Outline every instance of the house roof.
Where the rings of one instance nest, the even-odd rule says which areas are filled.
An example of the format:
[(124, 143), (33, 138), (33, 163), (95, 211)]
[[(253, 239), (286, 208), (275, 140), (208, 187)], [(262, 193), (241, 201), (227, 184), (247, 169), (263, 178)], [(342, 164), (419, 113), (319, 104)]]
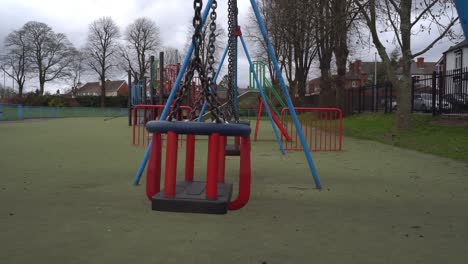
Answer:
[(454, 50), (459, 49), (464, 47), (468, 47), (468, 41), (466, 40), (463, 41), (455, 45), (450, 47), (448, 50), (444, 52), (444, 54)]
[[(87, 83), (77, 90), (78, 93), (100, 93), (101, 89), (100, 82), (89, 82)], [(105, 85), (106, 91), (106, 93), (116, 92), (127, 82), (124, 80), (117, 80), (115, 81), (107, 80)]]

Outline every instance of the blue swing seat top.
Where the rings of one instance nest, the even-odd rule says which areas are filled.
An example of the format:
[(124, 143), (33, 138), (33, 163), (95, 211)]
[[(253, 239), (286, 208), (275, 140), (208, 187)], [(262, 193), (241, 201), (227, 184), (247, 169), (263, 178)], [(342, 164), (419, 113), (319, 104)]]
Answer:
[(161, 134), (165, 134), (169, 132), (173, 132), (177, 134), (192, 135), (207, 135), (207, 136), (218, 133), (221, 136), (239, 136), (243, 137), (251, 135), (251, 130), (250, 126), (240, 123), (210, 123), (200, 122), (178, 121), (170, 121), (158, 120), (156, 121), (151, 121), (146, 124), (146, 128), (148, 132), (153, 133)]

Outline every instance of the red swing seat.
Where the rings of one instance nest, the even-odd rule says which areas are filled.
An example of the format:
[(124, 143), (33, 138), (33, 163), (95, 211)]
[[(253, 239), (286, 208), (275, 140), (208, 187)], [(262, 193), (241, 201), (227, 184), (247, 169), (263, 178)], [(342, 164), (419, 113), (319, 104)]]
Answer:
[[(209, 123), (176, 121), (172, 122), (166, 121), (152, 121), (147, 123), (146, 128), (148, 132), (153, 133), (153, 142), (151, 148), (147, 173), (146, 190), (147, 196), (152, 202), (152, 210), (161, 211), (220, 214), (225, 214), (228, 210), (237, 210), (246, 205), (250, 196), (251, 169), (250, 150), (250, 127), (243, 124), (231, 123)], [(226, 148), (227, 137), (239, 137), (242, 151), (240, 155), (239, 184), (238, 197), (231, 202), (232, 184), (224, 183)], [(208, 136), (208, 153), (206, 182), (194, 180), (195, 136)], [(184, 180), (177, 182), (176, 177), (177, 171), (178, 135), (187, 135), (185, 167), (185, 173)], [(164, 191), (160, 190), (162, 154), (161, 134), (167, 134), (167, 139), (164, 184)]]

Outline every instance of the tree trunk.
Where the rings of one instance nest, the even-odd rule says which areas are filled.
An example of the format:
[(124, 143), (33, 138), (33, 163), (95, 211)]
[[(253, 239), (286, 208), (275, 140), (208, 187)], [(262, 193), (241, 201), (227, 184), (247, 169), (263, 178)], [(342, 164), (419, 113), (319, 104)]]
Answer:
[(101, 78), (101, 107), (104, 108), (105, 106), (106, 91), (105, 87), (106, 81), (105, 83), (105, 78)]
[(412, 0), (401, 0), (401, 21), (400, 25), (402, 46), (402, 62), (403, 70), (402, 79), (398, 88), (398, 98), (397, 96), (398, 107), (396, 119), (396, 130), (408, 129), (411, 124), (411, 84), (412, 86), (411, 78), (411, 63), (412, 59), (411, 46), (411, 12)]
[(347, 61), (349, 53), (348, 44), (348, 36), (347, 19), (346, 21), (347, 16), (346, 12), (347, 0), (335, 0), (333, 3), (333, 8), (335, 15), (335, 23), (334, 52), (336, 61), (337, 71), (337, 78), (335, 79), (336, 93), (336, 106), (341, 109), (345, 110), (345, 104), (344, 91), (346, 83), (346, 71)]
[(22, 97), (23, 93), (23, 85), (19, 83), (18, 84), (19, 92), (19, 96)]
[(40, 83), (40, 94), (41, 96), (44, 95), (44, 91), (45, 83), (41, 78)]

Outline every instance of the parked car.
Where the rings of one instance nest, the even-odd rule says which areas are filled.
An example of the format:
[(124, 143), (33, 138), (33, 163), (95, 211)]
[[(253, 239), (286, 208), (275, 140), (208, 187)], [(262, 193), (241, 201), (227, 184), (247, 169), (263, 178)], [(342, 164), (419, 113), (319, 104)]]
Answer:
[[(432, 94), (426, 93), (422, 93), (418, 94), (414, 94), (414, 109), (415, 111), (419, 111), (428, 112), (432, 110), (432, 98), (433, 100)], [(445, 111), (452, 109), (452, 105), (449, 101), (444, 98), (442, 98), (442, 104), (443, 104), (440, 110)], [(436, 96), (435, 101), (435, 105), (436, 109), (439, 109), (439, 98), (440, 97)]]
[(391, 108), (392, 111), (396, 111), (397, 109), (397, 102), (395, 97), (391, 98), (387, 98), (387, 102), (383, 97), (381, 100), (380, 107), (384, 108), (385, 107), (385, 103), (387, 103), (388, 111)]
[(448, 101), (449, 102), (453, 105), (453, 110), (455, 111), (468, 110), (468, 94), (464, 93), (451, 93), (443, 96), (444, 100)]

